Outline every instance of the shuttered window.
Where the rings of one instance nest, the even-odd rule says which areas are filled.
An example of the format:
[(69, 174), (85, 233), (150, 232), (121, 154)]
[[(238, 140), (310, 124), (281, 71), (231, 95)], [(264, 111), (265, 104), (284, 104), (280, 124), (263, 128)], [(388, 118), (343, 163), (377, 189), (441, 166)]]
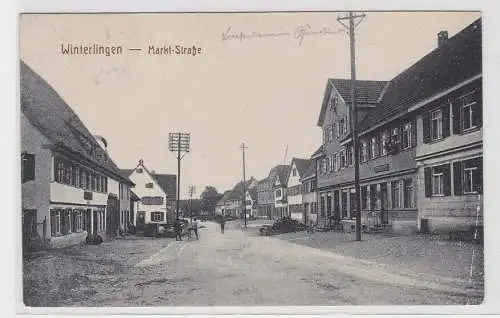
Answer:
[(21, 160), (22, 158), (22, 172), (21, 170), (22, 178), (22, 182), (32, 181), (35, 180), (35, 156), (34, 154), (22, 153)]
[(447, 196), (451, 195), (451, 185), (450, 164), (443, 165), (437, 166), (430, 168), (424, 168), (425, 180), (425, 193), (427, 197), (434, 196)]
[(458, 134), (469, 131), (482, 126), (482, 93), (481, 89), (475, 89), (453, 101), (453, 133)]
[(482, 177), (482, 157), (475, 158), (462, 161), (458, 161), (453, 163), (454, 183), (454, 195), (473, 194), (481, 192), (483, 184)]

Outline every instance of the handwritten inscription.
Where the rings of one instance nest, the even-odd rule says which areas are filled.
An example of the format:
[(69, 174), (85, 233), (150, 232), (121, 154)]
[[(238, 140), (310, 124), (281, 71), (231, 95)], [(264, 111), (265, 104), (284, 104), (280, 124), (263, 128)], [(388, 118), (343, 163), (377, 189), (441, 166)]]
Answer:
[(292, 31), (266, 32), (260, 32), (254, 31), (250, 32), (236, 31), (231, 27), (229, 27), (222, 33), (221, 37), (222, 41), (226, 41), (235, 40), (241, 41), (253, 39), (272, 38), (290, 38), (296, 41), (300, 47), (304, 42), (305, 38), (313, 36), (324, 36), (338, 34), (347, 32), (343, 29), (333, 29), (326, 27), (321, 28), (317, 29), (313, 29), (309, 24), (303, 25), (296, 28)]

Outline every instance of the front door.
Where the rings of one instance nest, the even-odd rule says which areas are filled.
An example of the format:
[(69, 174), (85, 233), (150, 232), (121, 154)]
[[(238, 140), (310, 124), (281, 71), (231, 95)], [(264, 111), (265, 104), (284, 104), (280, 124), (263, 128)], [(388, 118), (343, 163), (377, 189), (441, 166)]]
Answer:
[(119, 212), (119, 206), (117, 197), (113, 196), (109, 196), (108, 198), (106, 212), (106, 229), (107, 234), (113, 236), (117, 235), (119, 228), (120, 217)]

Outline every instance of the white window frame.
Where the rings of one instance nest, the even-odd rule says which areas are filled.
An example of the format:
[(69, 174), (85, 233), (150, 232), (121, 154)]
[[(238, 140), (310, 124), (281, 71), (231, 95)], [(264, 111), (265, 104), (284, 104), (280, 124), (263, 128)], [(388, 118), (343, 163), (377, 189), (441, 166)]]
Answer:
[(346, 150), (344, 149), (343, 148), (340, 152), (340, 168), (345, 168), (346, 166)]
[[(151, 212), (151, 221), (154, 222), (163, 222), (164, 220), (163, 215), (164, 217), (163, 212), (159, 211), (155, 211)], [(160, 218), (155, 217), (157, 216), (160, 216)]]
[[(474, 190), (473, 191), (474, 186), (473, 182), (474, 178), (474, 171), (478, 169), (477, 167), (472, 167), (468, 168), (463, 168), (463, 190), (464, 194), (473, 194), (478, 192)], [(469, 172), (470, 174), (470, 182), (469, 187), (470, 185), (470, 190), (468, 191), (466, 191), (466, 172)]]
[(55, 215), (56, 224), (56, 228), (55, 235), (58, 236), (62, 235), (61, 228), (61, 209), (57, 209)]
[[(433, 167), (432, 174), (432, 196), (444, 196), (444, 173), (436, 173)], [(439, 187), (440, 193), (435, 193), (435, 181), (436, 177), (438, 177), (440, 181)]]
[[(404, 179), (403, 182), (403, 207), (406, 208), (414, 208), (414, 189), (413, 180), (411, 179)], [(406, 193), (407, 189), (411, 189), (411, 191), (409, 195), (409, 202), (407, 202)], [(408, 183), (405, 182), (409, 182), (409, 187), (408, 184)]]
[[(378, 145), (378, 140), (377, 136), (375, 136), (371, 138), (371, 159), (373, 159), (377, 158), (380, 154), (381, 153), (377, 153), (376, 155), (375, 151)], [(379, 149), (380, 151), (380, 148)]]
[[(437, 109), (439, 110), (432, 111), (431, 114), (431, 140), (439, 140), (443, 138), (443, 113), (441, 109)], [(434, 134), (434, 128), (436, 124), (437, 126), (437, 135)]]
[[(412, 130), (411, 123), (406, 123), (404, 126), (402, 134), (402, 138), (401, 143), (402, 149), (407, 149), (411, 148), (412, 144)], [(405, 145), (405, 142), (407, 142), (407, 145)]]
[(387, 147), (389, 137), (387, 132), (383, 132), (382, 134), (381, 141), (381, 156), (384, 156), (388, 154)]
[(332, 156), (332, 167), (331, 165), (332, 171), (336, 171), (338, 170), (337, 161), (338, 153), (334, 153)]
[[(398, 181), (392, 181), (391, 184), (391, 204), (392, 209), (400, 209), (401, 207), (401, 183), (398, 179)], [(395, 188), (394, 185), (397, 185), (398, 193), (397, 191), (397, 196), (394, 195)], [(398, 199), (397, 200), (397, 205), (396, 207), (394, 198)]]
[[(466, 99), (466, 98), (475, 93), (475, 91), (472, 91), (460, 97), (461, 107), (460, 111), (462, 112), (461, 121), (461, 123), (462, 131), (466, 131), (471, 130), (477, 128), (477, 126), (473, 126), (473, 119), (472, 115), (474, 106), (477, 104), (477, 101), (473, 99), (473, 101), (467, 104), (464, 104)], [(463, 115), (466, 108), (468, 108), (469, 121), (470, 127), (465, 128), (463, 119), (464, 119)]]
[(362, 156), (361, 154), (362, 159), (361, 162), (365, 162), (368, 161), (368, 142), (364, 140), (362, 142)]

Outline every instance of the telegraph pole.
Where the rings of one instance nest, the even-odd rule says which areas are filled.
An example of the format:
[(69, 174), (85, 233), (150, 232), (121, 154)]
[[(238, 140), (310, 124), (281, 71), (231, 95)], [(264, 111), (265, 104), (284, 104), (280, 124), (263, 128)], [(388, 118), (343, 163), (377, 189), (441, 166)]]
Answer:
[(176, 217), (177, 223), (179, 220), (180, 193), (180, 170), (181, 166), (180, 163), (185, 154), (190, 151), (189, 147), (190, 141), (190, 133), (169, 133), (169, 150), (176, 154), (176, 157), (178, 161), (177, 182), (177, 194), (176, 213)]
[[(359, 171), (359, 149), (358, 126), (356, 95), (356, 75), (355, 52), (355, 29), (364, 18), (365, 14), (361, 13), (356, 15), (351, 11), (346, 16), (337, 18), (337, 21), (347, 28), (350, 38), (350, 48), (351, 70), (351, 79), (352, 121), (351, 119), (353, 141), (354, 155), (355, 184), (356, 228), (356, 241), (361, 241), (361, 207)], [(349, 24), (348, 26), (342, 22), (344, 20), (349, 20)], [(360, 18), (356, 24), (354, 20)]]
[(244, 216), (244, 222), (245, 230), (247, 227), (246, 206), (246, 178), (245, 169), (245, 149), (247, 149), (247, 148), (243, 142), (240, 148), (242, 149), (243, 167), (243, 204), (242, 204)]
[(195, 191), (195, 187), (194, 185), (190, 185), (189, 187), (190, 201), (190, 214), (191, 224), (193, 220), (192, 201), (192, 197)]

